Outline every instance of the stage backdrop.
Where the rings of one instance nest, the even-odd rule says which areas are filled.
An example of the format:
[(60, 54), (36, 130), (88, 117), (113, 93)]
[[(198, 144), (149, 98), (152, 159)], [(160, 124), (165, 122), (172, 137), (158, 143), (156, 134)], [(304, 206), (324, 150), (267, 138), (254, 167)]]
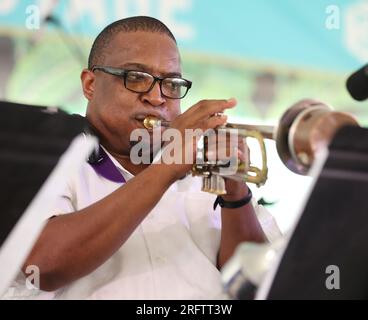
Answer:
[[(115, 20), (132, 15), (149, 15), (161, 19), (170, 27), (177, 38), (182, 54), (184, 76), (193, 81), (193, 88), (182, 104), (184, 110), (201, 99), (236, 97), (239, 102), (238, 107), (228, 113), (233, 121), (275, 124), (285, 109), (301, 98), (314, 97), (329, 103), (336, 109), (353, 113), (363, 125), (368, 124), (368, 104), (354, 102), (345, 90), (345, 80), (350, 73), (368, 61), (368, 0), (316, 0), (305, 2), (294, 0), (226, 0), (92, 0), (0, 0), (0, 98), (26, 103), (58, 106), (71, 113), (84, 113), (86, 102), (81, 92), (79, 76), (81, 69), (86, 66), (88, 54), (93, 39), (105, 25)], [(299, 178), (283, 168), (275, 152), (273, 143), (268, 143), (270, 162), (270, 181), (264, 188), (255, 192), (276, 203), (271, 208), (280, 218), (281, 226), (286, 228), (291, 222), (288, 215), (293, 213), (293, 205), (298, 206), (300, 192), (309, 184), (309, 178)]]

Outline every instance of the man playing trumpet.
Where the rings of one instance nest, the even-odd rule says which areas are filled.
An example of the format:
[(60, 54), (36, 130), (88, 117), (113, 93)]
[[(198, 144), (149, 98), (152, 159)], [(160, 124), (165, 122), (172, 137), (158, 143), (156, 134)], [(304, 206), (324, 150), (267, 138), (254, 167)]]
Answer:
[[(214, 129), (226, 123), (226, 117), (221, 114), (236, 105), (236, 100), (202, 100), (181, 114), (180, 101), (190, 89), (191, 82), (182, 78), (180, 58), (175, 38), (167, 27), (158, 20), (148, 17), (135, 17), (117, 21), (105, 28), (96, 39), (90, 53), (88, 67), (81, 72), (83, 92), (88, 101), (86, 117), (101, 143), (100, 153), (97, 158), (84, 165), (79, 172), (68, 184), (40, 237), (24, 265), (24, 271), (29, 264), (38, 266), (41, 276), (39, 293), (52, 298), (79, 299), (208, 299), (222, 297), (220, 269), (233, 253), (238, 244), (245, 241), (264, 242), (279, 234), (278, 229), (270, 215), (253, 201), (248, 186), (243, 182), (225, 179), (226, 195), (222, 196), (222, 207), (213, 208), (216, 196), (200, 191), (200, 179), (186, 174), (192, 169), (192, 163), (176, 163), (134, 164), (129, 155), (134, 144), (129, 139), (135, 129), (144, 129), (143, 121), (148, 116), (154, 116), (165, 121), (184, 136), (186, 129)], [(235, 153), (244, 161), (247, 157), (246, 146), (240, 140)], [(189, 143), (194, 141), (186, 141), (182, 147)]]

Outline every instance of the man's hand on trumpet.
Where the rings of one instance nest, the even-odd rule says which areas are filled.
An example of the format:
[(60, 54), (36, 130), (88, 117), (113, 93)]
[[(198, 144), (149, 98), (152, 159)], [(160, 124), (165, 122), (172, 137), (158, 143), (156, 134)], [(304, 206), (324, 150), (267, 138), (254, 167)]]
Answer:
[[(215, 164), (229, 164), (229, 166), (224, 165), (221, 169), (227, 176), (239, 171), (238, 164), (240, 161), (245, 174), (248, 166), (249, 154), (248, 148), (243, 138), (236, 133), (238, 131), (216, 130), (226, 124), (227, 118), (223, 112), (227, 109), (235, 107), (236, 103), (236, 99), (229, 99), (227, 100), (202, 100), (177, 117), (169, 123), (169, 127), (167, 132), (169, 137), (180, 137), (181, 147), (180, 156), (172, 154), (178, 151), (177, 146), (172, 146), (173, 140), (167, 141), (162, 155), (164, 163), (169, 163), (175, 175), (175, 179), (179, 179), (189, 172), (198, 159), (197, 156), (197, 144), (202, 136), (205, 141), (206, 146), (204, 150), (206, 159)], [(231, 199), (244, 196), (248, 189), (244, 182), (226, 178), (227, 199)], [(165, 161), (168, 159), (173, 159), (176, 161)]]
[[(172, 164), (173, 173), (176, 179), (179, 179), (185, 175), (191, 170), (196, 159), (197, 145), (199, 138), (208, 130), (212, 130), (226, 123), (227, 117), (222, 113), (227, 109), (235, 107), (236, 103), (236, 99), (230, 99), (226, 100), (203, 100), (194, 105), (185, 112), (170, 122), (170, 127), (167, 129), (172, 129), (176, 130), (176, 136), (181, 136), (181, 154), (179, 160)], [(162, 157), (165, 157), (165, 152), (175, 152), (175, 149), (168, 150), (164, 151)], [(165, 144), (170, 145), (170, 141)]]
[(236, 133), (226, 132), (221, 132), (221, 130), (215, 133), (214, 139), (208, 138), (208, 149), (206, 156), (209, 162), (218, 163), (216, 164), (222, 163), (227, 164), (229, 167), (223, 170), (226, 175), (223, 175), (225, 182), (226, 195), (223, 195), (222, 198), (227, 201), (234, 201), (245, 197), (248, 193), (248, 188), (243, 180), (228, 178), (225, 176), (230, 176), (242, 170), (243, 174), (245, 175), (249, 166), (249, 150), (244, 138)]

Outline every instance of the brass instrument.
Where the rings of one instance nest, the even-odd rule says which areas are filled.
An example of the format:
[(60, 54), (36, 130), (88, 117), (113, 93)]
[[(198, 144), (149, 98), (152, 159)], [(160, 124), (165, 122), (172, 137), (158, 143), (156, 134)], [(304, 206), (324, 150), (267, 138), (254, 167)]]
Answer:
[[(321, 147), (327, 146), (333, 137), (337, 130), (346, 125), (359, 125), (356, 119), (351, 115), (347, 113), (335, 111), (328, 105), (318, 101), (309, 99), (304, 99), (291, 106), (282, 116), (277, 126), (269, 126), (228, 123), (216, 129), (228, 131), (232, 129), (237, 129), (239, 135), (243, 137), (253, 137), (258, 141), (262, 155), (262, 167), (260, 168), (238, 161), (238, 169), (235, 174), (225, 177), (231, 179), (240, 180), (261, 186), (266, 182), (268, 170), (267, 165), (267, 157), (264, 139), (271, 139), (275, 140), (278, 154), (285, 166), (295, 173), (306, 175), (314, 161), (316, 154)], [(202, 190), (219, 195), (226, 194), (224, 179), (219, 170), (220, 166), (216, 163), (208, 162), (205, 158), (203, 162), (193, 164), (192, 175), (203, 177)], [(149, 116), (144, 121), (144, 126), (149, 129), (161, 126), (169, 126), (171, 123)], [(205, 145), (202, 154), (205, 154)]]

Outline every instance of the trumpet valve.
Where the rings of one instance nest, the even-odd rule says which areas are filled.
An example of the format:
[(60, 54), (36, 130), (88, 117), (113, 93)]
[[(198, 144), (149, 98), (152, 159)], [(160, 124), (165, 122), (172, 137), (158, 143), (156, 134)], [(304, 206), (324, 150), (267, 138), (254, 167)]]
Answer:
[(211, 176), (202, 178), (202, 191), (218, 195), (222, 195), (226, 194), (225, 184), (225, 180), (221, 176), (215, 175), (211, 175)]

